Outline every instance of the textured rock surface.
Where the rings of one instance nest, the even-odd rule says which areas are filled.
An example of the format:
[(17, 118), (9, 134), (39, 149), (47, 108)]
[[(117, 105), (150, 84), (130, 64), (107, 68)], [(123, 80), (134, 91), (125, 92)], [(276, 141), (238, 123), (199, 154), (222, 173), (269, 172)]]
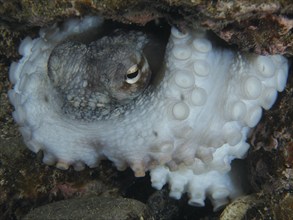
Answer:
[[(238, 43), (239, 47), (245, 50), (268, 52), (280, 51), (292, 56), (292, 34), (287, 30), (290, 25), (290, 20), (283, 20), (282, 16), (292, 18), (292, 3), (288, 1), (269, 1), (265, 3), (261, 1), (225, 1), (182, 1), (164, 1), (146, 5), (137, 1), (49, 1), (45, 3), (38, 1), (25, 1), (13, 0), (0, 3), (1, 32), (0, 55), (0, 90), (1, 96), (0, 105), (0, 142), (2, 147), (0, 157), (0, 176), (1, 204), (0, 215), (5, 219), (15, 219), (25, 213), (32, 207), (54, 201), (51, 196), (50, 189), (54, 188), (54, 184), (70, 180), (75, 185), (80, 178), (81, 173), (65, 172), (59, 171), (40, 164), (33, 154), (24, 148), (20, 148), (21, 144), (19, 139), (11, 138), (19, 135), (11, 117), (12, 108), (9, 106), (6, 94), (11, 85), (8, 81), (8, 67), (11, 61), (19, 59), (17, 49), (20, 41), (29, 33), (32, 37), (36, 36), (39, 26), (50, 24), (57, 20), (61, 21), (65, 17), (99, 12), (121, 21), (128, 22), (137, 22), (142, 24), (152, 19), (166, 15), (175, 23), (183, 28), (187, 25), (204, 25), (210, 28), (229, 42)], [(281, 152), (269, 152), (273, 162), (268, 162), (271, 171), (280, 175), (267, 175), (264, 179), (261, 172), (254, 172), (251, 182), (255, 184), (254, 191), (258, 192), (264, 185), (269, 186), (273, 182), (277, 189), (285, 188), (287, 193), (282, 193), (280, 197), (272, 197), (282, 206), (275, 206), (277, 216), (285, 216), (289, 213), (287, 208), (293, 205), (290, 194), (291, 186), (288, 178), (292, 175), (292, 145), (287, 141), (282, 145)], [(102, 170), (108, 170), (105, 176), (118, 176), (122, 191), (127, 191), (126, 196), (134, 197), (130, 192), (135, 191), (137, 199), (144, 201), (146, 194), (150, 195), (154, 191), (150, 189), (145, 194), (145, 184), (149, 184), (148, 179), (140, 180), (133, 180), (131, 171), (124, 173), (120, 177), (108, 163)], [(274, 115), (267, 113), (262, 122), (271, 121), (267, 126), (279, 126), (278, 130), (284, 130), (292, 123), (292, 119), (289, 115), (293, 107), (286, 102), (292, 98), (292, 94), (286, 92), (273, 109)], [(207, 212), (201, 209), (194, 209), (177, 202), (177, 206), (180, 210), (173, 217), (179, 215), (188, 219), (198, 219), (218, 214), (211, 214), (211, 206)], [(100, 169), (92, 170), (87, 170), (82, 175), (86, 174), (93, 178), (101, 178)], [(268, 201), (260, 200), (263, 205), (261, 209), (258, 205), (255, 210), (261, 213), (267, 208)], [(281, 132), (278, 136), (281, 140), (290, 140), (292, 133), (288, 134)], [(260, 142), (266, 143), (272, 138), (266, 138), (274, 133), (272, 128), (269, 136), (264, 136)], [(43, 193), (32, 196), (31, 192), (35, 190), (40, 191), (47, 189)], [(259, 160), (249, 156), (252, 166)], [(279, 193), (273, 190), (268, 193), (268, 198)], [(279, 115), (285, 115), (283, 122), (279, 124)], [(286, 91), (291, 91), (292, 84), (288, 84)], [(263, 153), (259, 153), (257, 158), (262, 158)], [(85, 182), (92, 181), (87, 178), (83, 178)], [(59, 192), (57, 198), (64, 198)], [(228, 13), (222, 12), (235, 8)], [(239, 13), (239, 4), (243, 10)], [(287, 160), (277, 160), (283, 157)], [(174, 5), (169, 8), (169, 3)], [(276, 216), (271, 214), (271, 219)], [(28, 179), (28, 175), (34, 177)], [(258, 163), (260, 168), (262, 163)], [(186, 20), (182, 20), (184, 16)], [(37, 183), (33, 182), (41, 180)], [(167, 196), (166, 200), (170, 200)]]
[(202, 26), (212, 30), (228, 42), (232, 44), (236, 44), (242, 49), (248, 51), (254, 51), (258, 53), (278, 53), (293, 54), (292, 40), (293, 38), (290, 30), (293, 26), (292, 16), (293, 12), (293, 4), (290, 0), (284, 1), (279, 0), (263, 1), (259, 0), (215, 1), (196, 0), (192, 1), (187, 0), (181, 1), (176, 0), (146, 1), (126, 0), (128, 1), (110, 0), (104, 0), (100, 1), (90, 0), (78, 0), (70, 1), (68, 0), (56, 1), (11, 0), (1, 3), (0, 8), (0, 13), (1, 21), (7, 24), (12, 28), (24, 28), (36, 26), (42, 26), (70, 16), (78, 16), (88, 14), (100, 13), (104, 16), (126, 23), (133, 23), (144, 24), (153, 19), (163, 17), (167, 17), (171, 23), (176, 24), (183, 28), (186, 26)]
[(138, 201), (130, 199), (122, 198), (93, 197), (88, 198), (66, 200), (54, 203), (37, 208), (33, 210), (28, 214), (24, 218), (24, 220), (32, 220), (36, 219), (51, 220), (51, 219), (58, 220), (69, 219), (74, 220), (78, 220), (82, 219), (87, 220), (95, 219), (104, 220), (114, 219), (125, 220), (135, 220), (140, 219), (149, 220), (153, 219), (150, 214), (148, 208), (142, 203)]
[(259, 194), (246, 196), (235, 200), (232, 204), (228, 205), (222, 213), (220, 217), (221, 220), (245, 219), (270, 219), (283, 220), (292, 219), (292, 215), (293, 213), (292, 208), (293, 198), (291, 193), (283, 194), (277, 198), (271, 194), (263, 195), (260, 192)]

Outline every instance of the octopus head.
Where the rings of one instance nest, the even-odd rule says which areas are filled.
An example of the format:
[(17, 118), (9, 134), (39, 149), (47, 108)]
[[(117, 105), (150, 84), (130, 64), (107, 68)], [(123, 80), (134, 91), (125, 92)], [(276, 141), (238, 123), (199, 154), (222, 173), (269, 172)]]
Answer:
[(61, 96), (62, 107), (64, 112), (71, 114), (80, 115), (76, 118), (86, 118), (82, 115), (96, 115), (100, 113), (101, 109), (114, 109), (119, 107), (128, 103), (141, 94), (149, 84), (152, 72), (143, 51), (147, 41), (146, 36), (140, 32), (132, 32), (123, 34), (106, 36), (90, 43), (86, 43), (74, 40), (66, 40), (56, 45), (49, 57), (48, 64), (48, 76), (52, 85)]

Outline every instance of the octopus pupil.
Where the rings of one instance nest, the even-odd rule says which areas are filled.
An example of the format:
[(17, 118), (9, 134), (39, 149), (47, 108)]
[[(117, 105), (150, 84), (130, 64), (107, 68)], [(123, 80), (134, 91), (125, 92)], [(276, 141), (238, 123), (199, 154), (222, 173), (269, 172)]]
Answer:
[(127, 79), (133, 79), (137, 77), (139, 72), (139, 70), (134, 71), (136, 72), (130, 73), (126, 75)]

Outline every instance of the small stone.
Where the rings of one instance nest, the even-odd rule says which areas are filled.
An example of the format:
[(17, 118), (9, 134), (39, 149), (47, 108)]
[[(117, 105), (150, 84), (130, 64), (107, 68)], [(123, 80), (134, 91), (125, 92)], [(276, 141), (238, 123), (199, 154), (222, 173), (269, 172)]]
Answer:
[(58, 220), (69, 219), (73, 220), (88, 219), (97, 219), (101, 220), (116, 219), (122, 220), (141, 219), (147, 220), (149, 219), (153, 219), (147, 207), (142, 203), (133, 199), (121, 198), (95, 197), (87, 198), (72, 199), (56, 202), (39, 207), (29, 212), (24, 218), (24, 220), (31, 220), (38, 219), (49, 220), (53, 219)]

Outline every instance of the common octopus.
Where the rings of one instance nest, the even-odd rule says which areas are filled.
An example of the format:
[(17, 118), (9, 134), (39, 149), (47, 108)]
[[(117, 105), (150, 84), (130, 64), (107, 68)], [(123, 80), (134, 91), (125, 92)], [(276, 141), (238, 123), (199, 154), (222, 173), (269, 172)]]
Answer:
[(72, 165), (75, 170), (82, 170), (85, 166), (96, 167), (101, 159), (110, 159), (120, 171), (130, 166), (137, 178), (143, 176), (149, 170), (153, 187), (160, 189), (167, 183), (170, 188), (170, 196), (178, 199), (186, 192), (189, 197), (189, 204), (196, 206), (205, 206), (205, 198), (209, 198), (216, 210), (243, 192), (237, 174), (231, 172), (231, 161), (236, 158), (243, 158), (249, 148), (246, 138), (250, 129), (258, 123), (262, 115), (262, 108), (270, 109), (277, 97), (277, 91), (282, 91), (285, 87), (289, 65), (287, 59), (280, 55), (264, 56), (237, 52), (219, 45), (203, 30), (189, 30), (183, 33), (172, 27), (163, 63), (156, 80), (152, 79), (155, 74), (148, 64), (148, 60), (143, 51), (149, 39), (139, 32), (126, 35), (128, 40), (119, 40), (119, 32), (114, 36), (102, 37), (86, 44), (75, 42), (74, 37), (93, 30), (98, 30), (104, 21), (99, 17), (86, 17), (82, 19), (70, 19), (61, 28), (57, 25), (40, 30), (40, 37), (33, 40), (29, 37), (25, 38), (20, 45), (19, 52), (23, 57), (17, 62), (12, 63), (9, 75), (14, 87), (8, 94), (11, 102), (15, 108), (13, 116), (19, 127), (28, 148), (34, 152), (43, 151), (43, 162), (66, 170)]

